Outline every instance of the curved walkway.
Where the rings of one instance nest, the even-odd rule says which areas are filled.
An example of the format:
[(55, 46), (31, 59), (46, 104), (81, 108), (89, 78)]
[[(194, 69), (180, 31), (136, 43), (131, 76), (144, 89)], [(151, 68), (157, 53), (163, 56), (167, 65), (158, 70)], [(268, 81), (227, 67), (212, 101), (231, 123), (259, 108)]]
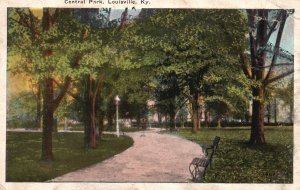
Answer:
[(188, 168), (190, 163), (193, 158), (202, 154), (200, 146), (192, 142), (176, 136), (165, 134), (158, 134), (156, 129), (151, 131), (128, 133), (126, 134), (133, 138), (134, 142), (133, 146), (121, 153), (109, 159), (89, 167), (72, 172), (56, 178), (50, 181), (77, 181), (100, 182), (190, 182), (191, 177)]

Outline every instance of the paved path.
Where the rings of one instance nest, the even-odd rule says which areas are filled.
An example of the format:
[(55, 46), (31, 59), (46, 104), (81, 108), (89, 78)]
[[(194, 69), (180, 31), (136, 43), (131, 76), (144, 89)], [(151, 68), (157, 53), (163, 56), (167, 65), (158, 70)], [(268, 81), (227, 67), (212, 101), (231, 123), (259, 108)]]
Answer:
[(200, 146), (190, 141), (172, 135), (164, 134), (160, 134), (155, 131), (148, 131), (144, 132), (126, 133), (134, 139), (134, 145), (123, 152), (109, 159), (89, 167), (72, 172), (56, 178), (50, 181), (78, 181), (101, 182), (190, 182), (191, 177), (188, 168), (189, 164), (193, 158), (202, 154)]

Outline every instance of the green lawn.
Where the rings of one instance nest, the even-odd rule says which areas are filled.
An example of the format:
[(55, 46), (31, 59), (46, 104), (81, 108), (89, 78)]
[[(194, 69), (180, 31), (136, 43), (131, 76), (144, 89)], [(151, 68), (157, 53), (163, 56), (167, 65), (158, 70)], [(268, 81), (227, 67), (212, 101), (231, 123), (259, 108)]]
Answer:
[[(136, 127), (120, 127), (120, 132), (132, 132), (143, 131), (147, 129), (139, 128), (139, 129)], [(114, 126), (113, 128), (109, 128), (104, 131), (115, 132), (116, 130), (116, 129)]]
[(189, 129), (180, 130), (173, 133), (186, 138), (195, 140), (201, 144), (212, 144), (212, 139), (216, 136), (220, 136), (221, 138), (218, 151), (214, 158), (213, 166), (212, 168), (208, 168), (204, 182), (209, 183), (293, 183), (293, 132), (292, 127), (266, 127), (265, 136), (267, 144), (262, 146), (250, 146), (246, 143), (250, 135), (250, 127), (236, 128), (211, 129), (201, 128), (197, 134), (192, 133)]
[(133, 140), (127, 136), (121, 136), (118, 138), (112, 135), (104, 135), (103, 139), (98, 141), (97, 149), (87, 150), (83, 148), (83, 134), (75, 133), (55, 133), (53, 139), (53, 149), (55, 161), (51, 165), (39, 162), (41, 154), (41, 133), (37, 133), (7, 132), (6, 167), (6, 182), (38, 182), (45, 181), (77, 169), (85, 167), (106, 159), (125, 150), (133, 144)]
[[(141, 128), (139, 129), (136, 127), (121, 127), (119, 128), (120, 132), (134, 132), (141, 131), (146, 130)], [(77, 125), (73, 125), (72, 128), (71, 126), (69, 130), (72, 131), (84, 131), (84, 126), (81, 124), (75, 124)], [(111, 128), (107, 128), (107, 125), (104, 130), (104, 131), (109, 132), (115, 132), (116, 130), (115, 126)], [(64, 130), (63, 125), (62, 126), (61, 124), (60, 129)]]

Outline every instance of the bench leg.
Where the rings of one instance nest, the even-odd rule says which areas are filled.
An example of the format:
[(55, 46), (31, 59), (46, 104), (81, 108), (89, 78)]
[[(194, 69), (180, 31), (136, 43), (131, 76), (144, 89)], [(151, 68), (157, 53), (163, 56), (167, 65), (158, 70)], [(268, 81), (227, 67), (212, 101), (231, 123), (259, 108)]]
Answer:
[(196, 177), (196, 174), (197, 166), (193, 164), (190, 164), (189, 167), (190, 174), (192, 175), (192, 180), (194, 181)]
[(204, 175), (203, 175), (205, 171), (203, 173), (200, 169), (200, 167), (198, 167), (198, 166), (194, 164), (190, 164), (189, 169), (190, 172), (192, 176), (192, 181), (197, 182), (202, 182)]
[(196, 177), (194, 181), (198, 183), (202, 182), (204, 176), (202, 175), (204, 174), (203, 171), (202, 172), (198, 166), (196, 172)]

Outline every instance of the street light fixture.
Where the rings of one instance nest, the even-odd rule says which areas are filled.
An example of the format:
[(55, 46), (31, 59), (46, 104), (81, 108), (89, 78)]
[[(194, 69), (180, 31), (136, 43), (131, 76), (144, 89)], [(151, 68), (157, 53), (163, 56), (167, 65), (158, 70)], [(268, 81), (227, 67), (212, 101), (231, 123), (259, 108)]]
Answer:
[(118, 104), (120, 100), (120, 97), (119, 99), (118, 94), (115, 98), (116, 108), (116, 129), (117, 137), (119, 137), (119, 129), (118, 114)]

